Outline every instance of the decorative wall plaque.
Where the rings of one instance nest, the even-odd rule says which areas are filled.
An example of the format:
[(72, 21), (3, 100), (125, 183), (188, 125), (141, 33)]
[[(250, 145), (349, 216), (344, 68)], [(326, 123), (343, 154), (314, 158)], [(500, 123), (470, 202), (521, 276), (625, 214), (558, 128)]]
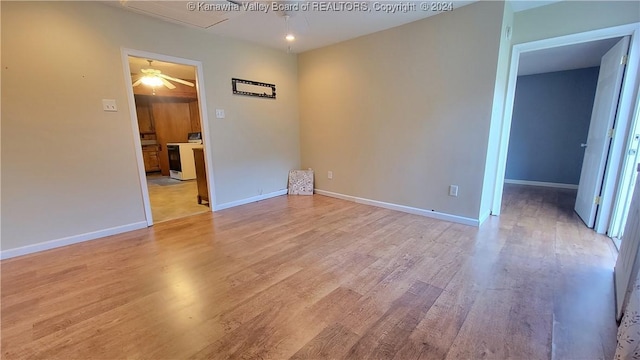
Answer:
[(314, 174), (313, 170), (292, 170), (289, 172), (288, 185), (288, 194), (293, 195), (313, 195), (314, 187)]
[(241, 79), (236, 78), (232, 78), (232, 88), (233, 94), (266, 98), (275, 99), (276, 97), (276, 89), (275, 84), (271, 84)]

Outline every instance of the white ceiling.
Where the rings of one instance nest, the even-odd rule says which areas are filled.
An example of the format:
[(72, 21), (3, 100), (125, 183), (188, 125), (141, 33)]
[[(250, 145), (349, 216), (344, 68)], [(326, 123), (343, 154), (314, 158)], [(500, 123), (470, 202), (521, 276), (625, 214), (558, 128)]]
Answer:
[[(273, 8), (273, 1), (261, 0), (233, 0), (240, 5), (234, 5), (225, 0), (193, 1), (154, 1), (120, 0), (109, 4), (185, 26), (198, 28), (206, 32), (227, 37), (245, 40), (285, 51), (291, 44), (291, 52), (297, 53), (336, 43), (422, 19), (436, 14), (438, 12), (420, 11), (420, 2), (410, 2), (388, 1), (378, 3), (386, 5), (414, 4), (417, 9), (404, 12), (400, 11), (392, 13), (374, 9), (374, 0), (364, 0), (371, 11), (347, 11), (343, 8), (335, 11), (313, 8), (312, 3), (352, 4), (356, 2), (330, 2), (326, 1), (310, 2), (298, 0), (276, 1), (281, 7), (298, 8), (298, 11), (284, 11)], [(598, 41), (521, 54), (518, 76), (598, 66), (602, 56), (616, 41), (612, 39)], [(173, 64), (156, 61), (153, 66), (172, 76), (194, 79), (193, 67), (183, 67)], [(515, 13), (557, 2), (559, 0), (509, 0)], [(284, 38), (287, 28), (285, 15), (289, 15), (289, 28), (296, 36), (296, 41), (288, 44)], [(148, 66), (143, 58), (132, 63), (132, 73), (139, 72), (139, 68)], [(476, 1), (453, 1), (454, 10)], [(190, 4), (195, 4), (196, 10), (190, 10)], [(304, 10), (305, 3), (311, 8)], [(395, 9), (404, 10), (400, 7)]]
[(541, 50), (537, 51), (521, 53), (518, 71), (519, 76), (585, 68), (599, 66), (602, 56), (614, 45), (619, 41), (619, 38), (607, 39)]
[(519, 12), (539, 7), (551, 4), (562, 0), (510, 0), (511, 6), (514, 12)]
[[(325, 46), (408, 23), (434, 15), (439, 12), (421, 10), (421, 4), (432, 4), (428, 1), (384, 1), (362, 0), (370, 11), (359, 11), (345, 8), (359, 2), (353, 1), (305, 1), (297, 0), (275, 1), (281, 6), (298, 8), (298, 11), (282, 11), (273, 7), (274, 1), (260, 0), (232, 0), (241, 4), (239, 10), (226, 0), (202, 1), (150, 1), (122, 0), (118, 2), (112, 1), (108, 3), (129, 10), (187, 26), (199, 28), (207, 32), (227, 37), (245, 40), (285, 51), (297, 53)], [(515, 11), (521, 11), (555, 2), (549, 1), (513, 0), (512, 5)], [(398, 12), (387, 12), (377, 8), (375, 4), (382, 4), (389, 7), (410, 4), (416, 9), (398, 7)], [(289, 27), (296, 36), (294, 43), (288, 43), (284, 38), (287, 29), (285, 15), (289, 15)], [(334, 10), (313, 8), (317, 3), (336, 4)], [(453, 10), (477, 1), (464, 1), (454, 0)], [(244, 10), (243, 6), (251, 7), (251, 10)], [(196, 6), (193, 11), (189, 6)], [(305, 10), (305, 4), (310, 7)], [(403, 9), (410, 10), (403, 13)]]

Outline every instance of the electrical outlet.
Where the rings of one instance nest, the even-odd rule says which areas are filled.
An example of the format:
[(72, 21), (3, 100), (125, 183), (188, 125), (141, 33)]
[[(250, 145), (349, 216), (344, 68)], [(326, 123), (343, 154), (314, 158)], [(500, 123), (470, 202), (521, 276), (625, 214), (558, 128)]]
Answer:
[(457, 197), (458, 195), (458, 186), (456, 185), (450, 185), (449, 188), (449, 196)]
[(327, 179), (333, 179), (333, 173), (332, 171), (328, 171), (327, 177), (329, 178)]
[(225, 117), (225, 113), (224, 109), (217, 109), (215, 110), (216, 114), (216, 118), (220, 119), (224, 119)]
[(102, 99), (103, 109), (105, 111), (111, 112), (115, 112), (119, 111), (117, 109), (116, 100), (112, 99)]

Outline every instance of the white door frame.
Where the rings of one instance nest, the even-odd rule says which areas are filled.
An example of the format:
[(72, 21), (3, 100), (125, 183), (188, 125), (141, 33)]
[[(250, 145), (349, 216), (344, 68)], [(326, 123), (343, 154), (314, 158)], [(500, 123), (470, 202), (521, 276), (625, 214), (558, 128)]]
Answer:
[[(640, 133), (640, 101), (637, 102), (635, 113), (635, 127), (630, 127), (628, 145), (626, 149), (629, 153), (621, 169), (620, 180), (616, 197), (616, 202), (614, 205), (611, 220), (607, 234), (613, 238), (620, 239), (626, 222), (634, 187), (636, 183), (637, 170), (636, 166), (640, 161), (640, 139), (635, 139), (635, 135)], [(619, 242), (615, 243), (619, 248)], [(635, 150), (635, 156), (632, 154)]]
[(181, 64), (186, 65), (194, 66), (196, 70), (196, 85), (201, 124), (202, 137), (205, 156), (205, 167), (207, 175), (209, 198), (209, 211), (213, 211), (213, 204), (215, 204), (215, 196), (211, 148), (208, 143), (210, 138), (209, 133), (209, 124), (206, 105), (206, 100), (202, 62), (173, 56), (126, 48), (122, 48), (121, 50), (125, 81), (127, 85), (127, 91), (131, 122), (138, 166), (138, 170), (147, 226), (153, 226), (153, 221), (144, 165), (135, 100), (131, 79), (131, 73), (128, 56), (131, 56)]
[(612, 145), (603, 183), (603, 202), (600, 211), (596, 220), (596, 232), (606, 232), (609, 222), (609, 217), (614, 200), (613, 196), (616, 189), (622, 160), (626, 156), (623, 151), (628, 139), (628, 127), (636, 120), (633, 113), (637, 100), (638, 85), (640, 81), (638, 77), (638, 66), (640, 62), (640, 23), (634, 23), (625, 25), (591, 31), (525, 43), (513, 45), (506, 95), (504, 113), (500, 126), (501, 132), (497, 155), (498, 159), (494, 187), (494, 195), (491, 210), (492, 215), (499, 215), (501, 208), (507, 157), (519, 60), (522, 53), (616, 37), (631, 36), (627, 67), (622, 86), (622, 90)]

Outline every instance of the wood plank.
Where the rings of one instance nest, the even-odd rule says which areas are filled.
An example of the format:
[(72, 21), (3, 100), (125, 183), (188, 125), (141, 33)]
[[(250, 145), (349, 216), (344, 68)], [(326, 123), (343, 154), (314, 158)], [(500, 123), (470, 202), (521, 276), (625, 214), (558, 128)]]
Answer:
[(474, 279), (477, 268), (467, 263), (449, 283), (418, 325), (395, 355), (393, 359), (444, 359), (464, 322), (482, 286), (474, 282), (473, 286), (469, 286), (469, 279)]
[(189, 102), (190, 117), (191, 127), (191, 131), (194, 132), (202, 132), (200, 116), (200, 112), (199, 105), (197, 100), (194, 100)]
[(347, 355), (348, 358), (377, 359), (391, 359), (396, 353), (440, 295), (443, 290), (419, 281), (412, 285), (410, 289), (393, 303), (390, 309), (372, 326), (366, 332), (350, 350)]
[(153, 227), (0, 262), (1, 351), (3, 359), (136, 358), (392, 358), (399, 359), (518, 358), (611, 358), (616, 347), (612, 271), (616, 254), (609, 239), (587, 229), (571, 211), (573, 191), (506, 185), (504, 215), (490, 219), (479, 229), (322, 196), (283, 196), (213, 213), (205, 213), (157, 224)]
[(344, 357), (355, 342), (359, 339), (358, 335), (350, 331), (338, 323), (334, 323), (326, 328), (312, 340), (301, 349), (293, 355), (290, 359), (302, 360), (311, 359), (335, 359)]

